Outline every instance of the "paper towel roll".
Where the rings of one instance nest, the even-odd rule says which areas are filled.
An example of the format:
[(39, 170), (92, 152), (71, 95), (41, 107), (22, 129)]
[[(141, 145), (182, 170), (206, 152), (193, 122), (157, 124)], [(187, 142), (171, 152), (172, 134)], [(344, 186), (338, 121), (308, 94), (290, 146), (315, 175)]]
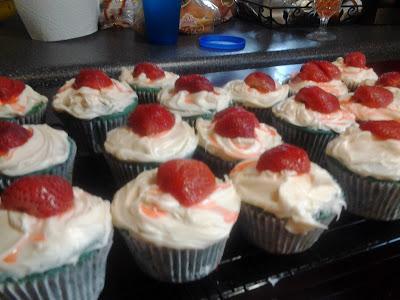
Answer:
[(32, 39), (46, 41), (57, 41), (75, 38), (91, 34), (97, 31), (97, 27), (99, 11), (99, 0), (14, 0), (18, 12), (24, 24)]

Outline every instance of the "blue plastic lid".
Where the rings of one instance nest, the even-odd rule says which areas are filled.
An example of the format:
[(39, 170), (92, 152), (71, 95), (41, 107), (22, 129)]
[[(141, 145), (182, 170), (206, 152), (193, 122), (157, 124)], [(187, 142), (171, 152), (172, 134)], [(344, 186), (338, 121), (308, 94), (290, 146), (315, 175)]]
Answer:
[(225, 51), (236, 51), (244, 49), (246, 44), (245, 39), (244, 39), (240, 37), (227, 35), (204, 35), (199, 38), (199, 43), (201, 47), (211, 49)]

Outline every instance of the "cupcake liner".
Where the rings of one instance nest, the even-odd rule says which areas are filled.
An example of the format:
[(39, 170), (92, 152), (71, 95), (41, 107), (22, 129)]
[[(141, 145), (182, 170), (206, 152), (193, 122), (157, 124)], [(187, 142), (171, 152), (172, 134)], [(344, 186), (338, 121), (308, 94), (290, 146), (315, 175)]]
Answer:
[(223, 179), (225, 175), (229, 175), (230, 172), (239, 161), (240, 160), (234, 161), (226, 161), (214, 155), (207, 152), (203, 147), (199, 146), (198, 146), (195, 152), (194, 157), (194, 158), (199, 160), (202, 161), (207, 164), (216, 176)]
[(0, 299), (9, 300), (35, 300), (52, 299), (75, 300), (89, 300), (98, 299), (105, 283), (106, 267), (107, 257), (112, 244), (112, 239), (111, 237), (109, 243), (103, 248), (86, 253), (82, 255), (76, 264), (70, 264), (41, 273), (34, 274), (15, 281), (10, 279), (0, 283)]
[(136, 263), (144, 273), (158, 280), (168, 282), (178, 283), (194, 281), (202, 278), (206, 276), (216, 269), (221, 260), (227, 239), (223, 239), (204, 249), (176, 249), (155, 245), (151, 242), (147, 242), (125, 230), (120, 231), (126, 242), (129, 249), (133, 256)]
[(360, 216), (371, 219), (387, 221), (400, 219), (400, 182), (394, 181), (379, 180), (371, 177), (366, 177), (353, 173), (334, 158), (327, 156), (327, 168), (337, 180), (343, 189), (346, 196), (347, 210), (351, 213)]
[(40, 103), (36, 105), (24, 116), (20, 116), (12, 118), (0, 118), (0, 121), (8, 121), (18, 123), (19, 125), (32, 124), (40, 124), (44, 123), (45, 115), (46, 111), (47, 103)]
[(356, 82), (354, 80), (348, 79), (342, 79), (342, 80), (345, 84), (349, 90), (349, 92), (352, 92), (356, 90), (362, 83)]
[(139, 103), (141, 104), (158, 103), (157, 98), (157, 96), (161, 88), (141, 87), (140, 87), (137, 85), (131, 85), (133, 89), (134, 89), (138, 96)]
[[(285, 220), (279, 219), (271, 214), (255, 206), (242, 202), (239, 220), (241, 230), (247, 239), (252, 243), (270, 253), (277, 254), (291, 254), (305, 251), (315, 244), (321, 235), (326, 230), (319, 228), (314, 229), (303, 235), (297, 235), (291, 233), (285, 229)], [(335, 217), (331, 215), (320, 221), (320, 222), (328, 226), (333, 219)]]
[(212, 120), (214, 114), (208, 113), (204, 114), (195, 116), (186, 117), (182, 117), (182, 120), (188, 123), (191, 127), (196, 128), (196, 122), (198, 118), (201, 118), (207, 120)]
[(70, 152), (69, 156), (65, 162), (45, 169), (22, 175), (18, 176), (12, 176), (0, 175), (0, 191), (4, 190), (7, 187), (13, 182), (18, 179), (22, 177), (34, 175), (55, 175), (63, 177), (72, 183), (73, 175), (74, 163), (77, 150), (77, 147), (75, 143), (72, 139), (68, 138), (70, 145)]
[(259, 121), (263, 123), (270, 124), (272, 124), (272, 107), (266, 108), (260, 108), (248, 106), (241, 104), (240, 106), (244, 107), (247, 110), (255, 114)]
[(285, 142), (299, 146), (306, 150), (311, 160), (319, 165), (324, 166), (326, 158), (325, 149), (328, 143), (337, 136), (337, 133), (331, 131), (315, 130), (304, 127), (300, 127), (289, 123), (278, 117), (272, 114), (272, 124), (277, 130), (280, 134)]

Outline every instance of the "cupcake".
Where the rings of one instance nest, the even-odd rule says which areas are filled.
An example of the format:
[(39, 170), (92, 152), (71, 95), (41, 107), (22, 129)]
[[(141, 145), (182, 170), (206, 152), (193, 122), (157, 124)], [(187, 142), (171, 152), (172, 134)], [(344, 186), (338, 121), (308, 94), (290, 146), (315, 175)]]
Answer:
[(316, 164), (310, 162), (306, 152), (302, 149), (288, 144), (283, 144), (267, 151), (257, 160), (250, 160), (239, 163), (230, 174), (235, 187), (242, 201), (242, 205), (239, 220), (240, 227), (245, 237), (252, 243), (268, 252), (276, 254), (289, 254), (302, 252), (310, 248), (319, 238), (322, 233), (326, 230), (333, 219), (338, 218), (345, 203), (341, 189), (328, 172)]
[(300, 72), (296, 74), (290, 79), (289, 84), (290, 93), (295, 94), (299, 92), (303, 87), (315, 86), (319, 87), (325, 91), (338, 97), (342, 97), (347, 95), (348, 91), (347, 87), (341, 80), (341, 73), (338, 67), (331, 63), (327, 61), (312, 61), (307, 63), (302, 66)]
[(173, 86), (175, 82), (179, 77), (179, 76), (173, 73), (164, 71), (156, 65), (151, 63), (140, 63), (134, 67), (133, 72), (125, 68), (123, 68), (120, 76), (120, 80), (129, 84), (136, 92), (138, 96), (140, 103), (151, 103), (157, 101), (157, 95), (160, 90), (165, 87)]
[(231, 96), (223, 89), (214, 87), (208, 79), (200, 75), (185, 75), (176, 80), (175, 85), (171, 87), (166, 87), (161, 90), (158, 95), (158, 101), (174, 113), (179, 115), (193, 126), (195, 126), (196, 119), (200, 117), (204, 119), (211, 119), (215, 113), (229, 107), (231, 100)]
[(352, 127), (329, 143), (326, 150), (327, 156), (327, 164), (328, 168), (337, 179), (345, 191), (347, 198), (347, 204), (349, 212), (367, 218), (379, 220), (395, 220), (400, 219), (400, 123), (392, 120), (384, 121), (370, 121), (362, 122), (359, 127)]
[(62, 299), (66, 300), (97, 299), (104, 287), (107, 256), (111, 246), (113, 233), (109, 202), (89, 194), (77, 187), (73, 187), (63, 178), (52, 175), (42, 175), (22, 178), (16, 181), (1, 194), (0, 223), (0, 298), (16, 300), (35, 299)]
[(15, 80), (4, 76), (0, 76), (0, 121), (11, 121), (20, 124), (38, 124), (43, 123), (48, 100), (47, 97), (43, 96), (36, 92), (29, 86), (19, 80)]
[(54, 129), (45, 124), (39, 125), (19, 125), (15, 123), (4, 121), (0, 123), (0, 190), (5, 188), (18, 178), (29, 175), (38, 174), (49, 174), (63, 176), (72, 183), (72, 177), (74, 161), (76, 153), (76, 146), (74, 141), (68, 137), (67, 133), (61, 130)]
[(68, 81), (60, 88), (55, 96), (52, 104), (59, 117), (61, 118), (68, 132), (78, 144), (80, 152), (91, 152), (100, 153), (107, 131), (125, 124), (129, 114), (133, 111), (137, 104), (137, 97), (135, 92), (126, 84), (110, 78), (100, 70), (90, 69), (82, 69), (77, 77)]
[(240, 107), (233, 107), (224, 110), (216, 114), (212, 121), (202, 119), (198, 119), (196, 125), (199, 138), (199, 146), (196, 152), (196, 157), (200, 160), (206, 162), (216, 175), (223, 178), (239, 161), (247, 159), (254, 159), (258, 157), (265, 151), (282, 143), (281, 138), (275, 129), (263, 123), (259, 123), (255, 115)]
[(352, 52), (347, 54), (344, 58), (342, 57), (336, 58), (338, 59), (332, 63), (337, 66), (341, 72), (341, 79), (352, 92), (358, 87), (365, 84), (374, 85), (378, 78), (377, 74), (375, 73), (373, 69), (366, 66), (366, 58), (364, 54), (360, 52)]
[(272, 106), (286, 99), (289, 91), (289, 86), (286, 84), (281, 86), (277, 83), (268, 75), (262, 72), (253, 72), (247, 76), (244, 80), (236, 80), (228, 82), (225, 86), (225, 89), (229, 91), (232, 97), (234, 103), (244, 106), (246, 109), (255, 113), (259, 120), (268, 123), (271, 121), (271, 110)]
[(400, 72), (389, 72), (381, 75), (378, 80), (376, 84), (380, 86), (382, 86), (388, 89), (393, 93), (395, 100), (400, 101)]
[(324, 164), (325, 156), (324, 151), (327, 143), (339, 133), (344, 131), (355, 123), (355, 119), (354, 115), (340, 108), (339, 101), (337, 97), (316, 86), (302, 88), (297, 95), (295, 95), (273, 107), (272, 112), (272, 124), (278, 131), (286, 142), (299, 146), (307, 150), (311, 160), (319, 164)]
[(120, 189), (114, 196), (111, 209), (114, 226), (118, 228), (124, 237), (136, 263), (148, 275), (158, 280), (177, 283), (197, 280), (208, 275), (218, 266), (224, 251), (225, 245), (233, 225), (237, 219), (240, 207), (240, 200), (232, 184), (229, 180), (224, 181), (216, 179), (208, 167), (204, 163), (194, 160), (172, 160), (163, 164), (157, 169), (146, 171)]
[(165, 108), (158, 104), (142, 104), (129, 116), (128, 125), (116, 128), (107, 133), (107, 137), (104, 146), (104, 154), (107, 162), (117, 183), (121, 186), (136, 176), (144, 170), (156, 168), (159, 164), (168, 160), (180, 158), (188, 158), (192, 156), (198, 144), (198, 139), (192, 127), (187, 123), (183, 121), (179, 115), (174, 115)]

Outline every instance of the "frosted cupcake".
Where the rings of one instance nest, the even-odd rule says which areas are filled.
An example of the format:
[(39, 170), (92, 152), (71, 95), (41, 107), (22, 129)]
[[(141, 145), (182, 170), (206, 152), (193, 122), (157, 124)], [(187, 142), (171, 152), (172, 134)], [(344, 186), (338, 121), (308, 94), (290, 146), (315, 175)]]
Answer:
[(351, 128), (339, 136), (329, 143), (326, 150), (328, 168), (337, 179), (346, 193), (348, 209), (351, 213), (368, 218), (379, 220), (395, 220), (400, 219), (400, 123), (393, 121), (369, 121), (360, 123), (360, 128), (356, 127)]
[(271, 110), (272, 106), (286, 99), (289, 91), (289, 87), (287, 84), (283, 85), (277, 83), (268, 75), (262, 72), (253, 72), (247, 76), (244, 80), (236, 80), (229, 82), (225, 85), (225, 89), (229, 91), (232, 97), (234, 103), (244, 106), (246, 109), (256, 114), (259, 120), (268, 123), (271, 121)]
[(378, 76), (373, 69), (366, 66), (366, 58), (364, 54), (360, 52), (352, 52), (347, 54), (344, 58), (342, 57), (336, 58), (338, 59), (332, 63), (337, 66), (341, 72), (341, 79), (352, 92), (358, 87), (365, 84), (370, 85), (374, 85), (378, 78)]
[(0, 121), (9, 121), (16, 122), (20, 124), (38, 124), (43, 123), (48, 100), (47, 97), (43, 96), (36, 92), (29, 86), (19, 80), (15, 80), (4, 76), (0, 76)]
[(338, 67), (331, 63), (327, 61), (310, 61), (302, 66), (300, 72), (296, 74), (290, 79), (289, 83), (290, 93), (295, 94), (299, 92), (302, 88), (312, 86), (317, 86), (329, 93), (334, 95), (339, 98), (347, 95), (348, 91), (347, 87), (341, 80), (341, 73)]
[(127, 118), (137, 105), (137, 94), (126, 84), (110, 78), (100, 70), (90, 69), (82, 69), (76, 78), (68, 81), (60, 88), (55, 96), (52, 104), (59, 117), (61, 118), (69, 133), (77, 143), (80, 151), (84, 152), (86, 151), (100, 153), (107, 131), (126, 123)]
[(127, 82), (135, 90), (138, 95), (139, 101), (141, 103), (151, 103), (157, 101), (157, 94), (162, 88), (170, 86), (174, 86), (175, 81), (180, 77), (176, 74), (162, 70), (161, 68), (154, 64), (145, 62), (136, 65), (133, 71), (128, 70), (127, 68), (123, 68), (119, 79), (124, 82)]
[(396, 101), (400, 101), (400, 72), (389, 72), (381, 75), (378, 80), (376, 84), (384, 87), (392, 92)]
[(196, 152), (196, 157), (201, 160), (207, 163), (216, 175), (223, 178), (241, 160), (256, 158), (266, 150), (276, 146), (282, 143), (280, 136), (274, 128), (258, 121), (255, 115), (240, 107), (231, 107), (216, 114), (212, 121), (202, 119), (198, 119), (196, 125), (199, 138), (199, 146)]
[(273, 107), (272, 114), (273, 125), (287, 142), (301, 147), (307, 150), (311, 160), (319, 164), (324, 164), (325, 155), (324, 150), (328, 142), (338, 134), (344, 131), (355, 123), (355, 118), (353, 114), (345, 110), (341, 109), (339, 101), (337, 97), (316, 86), (302, 88), (299, 93), (285, 101), (280, 103)]
[(180, 158), (188, 158), (192, 156), (197, 146), (198, 140), (193, 128), (187, 123), (181, 120), (180, 115), (174, 115), (165, 108), (158, 104), (142, 104), (130, 115), (128, 125), (116, 128), (107, 133), (107, 137), (104, 146), (104, 153), (115, 179), (120, 186), (135, 177), (144, 170), (156, 168), (159, 164), (168, 160)]
[(74, 141), (68, 137), (67, 133), (61, 130), (54, 129), (45, 124), (41, 125), (26, 125), (22, 126), (11, 122), (0, 122), (0, 190), (5, 188), (18, 178), (29, 175), (38, 174), (51, 174), (61, 176), (72, 182), (72, 177), (74, 161), (76, 153), (76, 146)]
[(239, 219), (239, 223), (246, 238), (259, 247), (271, 253), (280, 254), (288, 254), (302, 252), (310, 248), (319, 238), (322, 233), (326, 230), (333, 219), (338, 218), (345, 203), (341, 189), (328, 172), (317, 165), (309, 161), (307, 154), (303, 149), (287, 144), (283, 144), (267, 151), (257, 160), (251, 160), (239, 163), (231, 173), (232, 180), (242, 200), (242, 205)]
[(240, 207), (240, 200), (230, 180), (223, 181), (216, 179), (208, 167), (203, 162), (192, 160), (173, 160), (163, 164), (157, 169), (143, 172), (136, 178), (123, 187), (115, 194), (111, 208), (114, 224), (121, 232), (126, 241), (137, 264), (146, 274), (161, 281), (176, 282), (184, 282), (196, 280), (206, 276), (214, 270), (218, 265), (224, 252), (225, 244), (232, 228), (237, 219)]
[(0, 298), (17, 300), (34, 299), (63, 299), (67, 300), (88, 299), (97, 299), (102, 291), (105, 280), (105, 273), (107, 256), (112, 242), (112, 226), (109, 202), (89, 194), (76, 187), (72, 187), (66, 180), (58, 176), (44, 175), (20, 178), (1, 194), (0, 225)]
[(213, 86), (208, 79), (200, 75), (186, 75), (180, 77), (175, 83), (174, 87), (167, 87), (162, 89), (158, 95), (158, 101), (172, 112), (179, 115), (193, 126), (195, 126), (196, 119), (200, 117), (204, 119), (211, 119), (215, 113), (228, 107), (231, 102), (231, 95), (224, 90)]

